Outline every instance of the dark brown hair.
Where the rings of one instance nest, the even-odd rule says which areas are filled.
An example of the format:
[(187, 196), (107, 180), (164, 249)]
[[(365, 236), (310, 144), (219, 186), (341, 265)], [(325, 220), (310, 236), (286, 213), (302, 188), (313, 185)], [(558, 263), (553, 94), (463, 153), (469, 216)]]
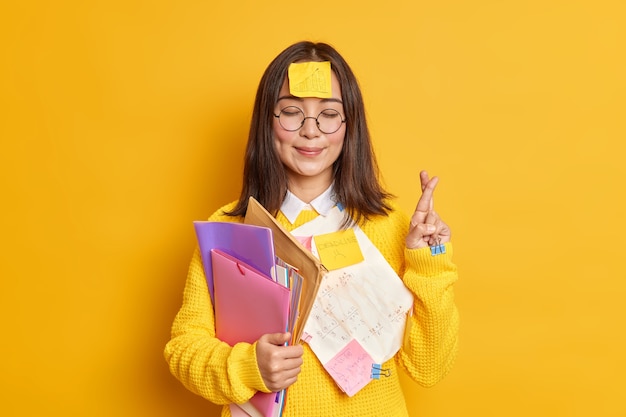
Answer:
[(256, 95), (247, 145), (245, 153), (242, 190), (236, 208), (226, 214), (233, 216), (245, 216), (249, 197), (253, 195), (270, 213), (277, 214), (287, 193), (288, 183), (286, 171), (275, 149), (272, 125), (274, 117), (273, 111), (290, 64), (299, 61), (330, 61), (332, 69), (340, 85), (346, 122), (346, 131), (342, 151), (333, 167), (334, 189), (337, 199), (355, 222), (360, 223), (374, 215), (384, 215), (391, 210), (387, 200), (393, 196), (384, 190), (379, 181), (379, 174), (366, 121), (363, 98), (355, 76), (347, 63), (339, 53), (328, 44), (304, 41), (289, 46), (272, 61), (262, 76)]

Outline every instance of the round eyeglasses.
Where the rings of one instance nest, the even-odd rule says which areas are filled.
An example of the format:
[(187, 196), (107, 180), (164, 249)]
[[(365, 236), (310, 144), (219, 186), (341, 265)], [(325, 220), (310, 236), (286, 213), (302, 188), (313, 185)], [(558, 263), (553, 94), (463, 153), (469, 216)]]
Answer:
[(288, 131), (296, 131), (302, 128), (306, 119), (314, 119), (319, 130), (325, 134), (331, 134), (337, 132), (346, 121), (336, 109), (326, 109), (321, 111), (317, 117), (305, 117), (303, 110), (295, 106), (289, 106), (280, 110), (278, 115), (274, 114), (282, 128)]

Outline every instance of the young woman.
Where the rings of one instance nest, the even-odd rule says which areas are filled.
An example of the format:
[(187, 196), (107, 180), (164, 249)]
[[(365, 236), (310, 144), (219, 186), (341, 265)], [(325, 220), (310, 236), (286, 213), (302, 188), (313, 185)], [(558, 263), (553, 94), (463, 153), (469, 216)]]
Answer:
[[(339, 206), (344, 217), (338, 229), (354, 229), (362, 233), (399, 278), (413, 300), (402, 328), (401, 345), (382, 366), (386, 376), (372, 381), (350, 396), (338, 385), (306, 341), (287, 347), (288, 333), (265, 334), (253, 344), (239, 343), (232, 347), (216, 338), (213, 310), (199, 252), (195, 252), (189, 269), (182, 306), (172, 326), (172, 337), (164, 351), (171, 371), (187, 388), (217, 404), (224, 404), (222, 416), (230, 416), (228, 404), (245, 403), (258, 391), (269, 392), (289, 388), (284, 416), (408, 416), (398, 374), (400, 367), (422, 386), (432, 386), (449, 371), (456, 357), (459, 321), (453, 295), (457, 272), (453, 263), (449, 228), (434, 211), (433, 194), (439, 178), (420, 172), (421, 194), (415, 212), (409, 217), (397, 209), (390, 195), (381, 187), (366, 121), (363, 101), (357, 80), (346, 62), (332, 46), (322, 43), (300, 42), (287, 48), (274, 59), (263, 75), (257, 93), (245, 157), (244, 182), (239, 199), (219, 209), (210, 217), (210, 221), (243, 222), (250, 195), (255, 198), (289, 231), (297, 231), (314, 221), (321, 221)], [(321, 84), (330, 82), (330, 90), (313, 83), (311, 91), (301, 91), (291, 70), (305, 63), (320, 63), (313, 74)], [(357, 285), (372, 277), (360, 277), (357, 273), (353, 282)], [(327, 73), (321, 63), (330, 63)]]

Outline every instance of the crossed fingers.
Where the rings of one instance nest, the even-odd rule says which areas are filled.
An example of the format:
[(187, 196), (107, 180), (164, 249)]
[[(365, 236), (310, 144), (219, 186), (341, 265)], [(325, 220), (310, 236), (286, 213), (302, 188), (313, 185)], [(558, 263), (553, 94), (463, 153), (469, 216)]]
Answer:
[(429, 178), (427, 171), (420, 171), (420, 180), (422, 193), (418, 201), (415, 211), (411, 217), (409, 231), (406, 240), (406, 246), (409, 248), (420, 248), (449, 241), (450, 237), (450, 231), (448, 227), (440, 218), (434, 209), (434, 191), (439, 181), (438, 177)]

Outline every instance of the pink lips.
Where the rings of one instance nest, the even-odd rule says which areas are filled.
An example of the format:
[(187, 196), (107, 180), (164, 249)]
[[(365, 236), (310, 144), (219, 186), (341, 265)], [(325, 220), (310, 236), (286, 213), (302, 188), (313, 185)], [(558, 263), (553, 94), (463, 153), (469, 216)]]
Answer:
[(295, 148), (298, 152), (299, 153), (305, 156), (312, 157), (319, 155), (323, 150), (323, 148), (311, 147), (295, 147)]

